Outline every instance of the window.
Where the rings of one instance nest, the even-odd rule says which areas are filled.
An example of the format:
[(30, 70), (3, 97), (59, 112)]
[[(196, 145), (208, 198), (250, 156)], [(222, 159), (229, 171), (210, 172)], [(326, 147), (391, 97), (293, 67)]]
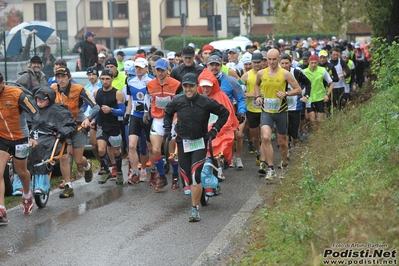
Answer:
[(68, 38), (68, 32), (67, 13), (67, 2), (65, 1), (57, 1), (56, 3), (55, 1), (56, 21), (56, 25), (57, 35), (62, 37), (64, 39)]
[(150, 45), (151, 43), (151, 19), (150, 0), (139, 0), (138, 3), (139, 17), (138, 15), (139, 31), (140, 45)]
[(214, 1), (212, 0), (200, 0), (200, 17), (206, 17), (212, 15), (214, 15)]
[[(112, 2), (113, 4), (113, 19), (128, 19), (128, 2)], [(108, 1), (108, 10), (110, 10), (110, 4)], [(110, 19), (110, 14), (108, 11), (108, 19)]]
[(239, 7), (231, 5), (228, 5), (227, 8), (227, 25), (228, 35), (236, 36), (240, 35), (240, 11)]
[(34, 4), (34, 20), (47, 20), (46, 9), (46, 4), (44, 3), (42, 4)]
[(186, 14), (186, 16), (188, 15), (187, 6), (187, 0), (167, 0), (166, 3), (167, 13), (167, 17), (169, 18), (176, 17), (180, 17), (182, 13)]
[(102, 2), (90, 2), (90, 19), (93, 20), (102, 20), (103, 18), (103, 9)]
[(272, 0), (257, 0), (255, 4), (256, 4), (256, 11), (255, 15), (258, 16), (272, 16), (273, 14), (273, 10), (275, 5)]

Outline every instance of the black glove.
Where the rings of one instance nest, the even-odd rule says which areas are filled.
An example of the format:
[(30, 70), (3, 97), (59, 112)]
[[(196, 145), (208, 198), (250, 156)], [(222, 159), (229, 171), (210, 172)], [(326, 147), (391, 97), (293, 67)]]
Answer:
[(170, 141), (172, 137), (171, 132), (165, 132), (163, 137), (164, 141)]
[(211, 140), (215, 139), (216, 138), (216, 134), (217, 134), (216, 130), (212, 128), (206, 135), (206, 139)]
[(130, 115), (129, 114), (125, 114), (124, 118), (123, 119), (123, 123), (124, 125), (128, 125), (130, 120)]
[(241, 113), (237, 114), (237, 118), (240, 124), (242, 124), (245, 120), (245, 115), (243, 114), (239, 114)]

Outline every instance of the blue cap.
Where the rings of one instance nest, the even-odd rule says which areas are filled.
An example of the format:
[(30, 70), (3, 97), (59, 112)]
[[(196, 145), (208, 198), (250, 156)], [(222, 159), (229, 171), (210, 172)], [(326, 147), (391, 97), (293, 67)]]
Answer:
[(135, 68), (134, 64), (131, 68), (130, 66), (130, 68), (127, 72), (128, 75), (136, 75)]
[(169, 64), (167, 60), (166, 62), (166, 60), (161, 58), (162, 59), (157, 60), (155, 65), (155, 69), (159, 69), (166, 70), (169, 68)]

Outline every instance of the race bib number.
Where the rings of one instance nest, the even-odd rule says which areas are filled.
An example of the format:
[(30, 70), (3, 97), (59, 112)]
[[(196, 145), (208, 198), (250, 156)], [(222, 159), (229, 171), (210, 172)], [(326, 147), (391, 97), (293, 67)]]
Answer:
[(261, 105), (257, 105), (256, 102), (256, 98), (252, 98), (252, 107), (256, 109), (261, 109)]
[(122, 143), (122, 138), (120, 134), (117, 136), (110, 136), (109, 139), (110, 140), (108, 140), (112, 147), (120, 147)]
[(29, 144), (27, 143), (23, 144), (20, 144), (15, 146), (15, 157), (18, 158), (24, 158), (28, 156), (29, 154)]
[(164, 97), (160, 97), (156, 96), (155, 99), (155, 105), (156, 107), (161, 109), (165, 109), (166, 105), (171, 101), (171, 97), (170, 96)]
[(264, 101), (264, 109), (267, 110), (274, 111), (278, 111), (280, 108), (280, 99), (269, 98), (265, 98)]
[(194, 140), (187, 140), (183, 139), (183, 145), (184, 151), (185, 153), (190, 152), (197, 151), (195, 150), (205, 149), (205, 146), (204, 139), (202, 138)]
[(306, 108), (311, 108), (311, 102), (308, 101), (306, 104)]
[(289, 96), (285, 99), (287, 99), (288, 106), (296, 105), (297, 97), (298, 96)]
[(211, 114), (209, 119), (209, 123), (207, 124), (212, 124), (216, 122), (218, 118), (218, 116), (214, 114)]

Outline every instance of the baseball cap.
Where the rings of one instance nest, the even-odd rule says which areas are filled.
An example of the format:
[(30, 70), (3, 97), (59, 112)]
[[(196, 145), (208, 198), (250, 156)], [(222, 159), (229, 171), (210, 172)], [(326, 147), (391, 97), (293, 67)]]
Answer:
[(135, 68), (134, 64), (133, 66), (131, 66), (127, 72), (128, 75), (136, 75)]
[(159, 69), (166, 70), (169, 68), (169, 62), (168, 64), (167, 60), (160, 58), (162, 59), (157, 60), (155, 65), (155, 69)]
[(117, 67), (118, 66), (117, 63), (116, 59), (113, 57), (109, 57), (111, 58), (107, 58), (104, 63), (104, 66), (111, 65), (113, 65)]
[(184, 46), (183, 53), (183, 57), (194, 57), (195, 53), (195, 49), (194, 48), (190, 46), (186, 46), (185, 48)]
[(314, 54), (309, 57), (309, 61), (318, 61), (319, 59), (320, 58), (316, 55)]
[(128, 60), (124, 62), (124, 71), (128, 71), (133, 65), (134, 67), (134, 61), (132, 60)]
[(70, 76), (71, 75), (70, 72), (69, 68), (65, 67), (60, 67), (56, 69), (56, 71), (55, 75), (62, 74), (62, 75), (66, 75)]
[(125, 53), (123, 51), (119, 51), (118, 50), (117, 55), (124, 56), (125, 56)]
[(212, 45), (208, 44), (204, 45), (204, 47), (202, 49), (202, 51), (210, 50), (210, 51), (214, 50), (214, 47)]
[(34, 56), (30, 59), (30, 63), (38, 63), (42, 64), (42, 60), (41, 59), (39, 56)]
[(260, 53), (254, 53), (252, 56), (252, 57), (251, 61), (254, 62), (261, 62), (263, 58), (263, 55)]
[(346, 50), (345, 49), (342, 53), (342, 56), (345, 57), (349, 58), (350, 56), (350, 52)]
[(252, 56), (251, 54), (247, 52), (247, 53), (244, 54), (242, 58), (243, 65), (244, 64), (253, 62), (252, 61)]
[(322, 50), (320, 51), (319, 51), (318, 55), (321, 56), (323, 56), (327, 57), (328, 55), (327, 51), (326, 50)]
[(86, 37), (95, 36), (97, 35), (95, 34), (91, 31), (87, 31), (85, 35)]
[(35, 98), (39, 98), (43, 100), (45, 100), (49, 99), (49, 97), (47, 93), (44, 91), (40, 90), (35, 94)]
[(174, 59), (175, 57), (175, 52), (171, 51), (173, 52), (169, 52), (167, 55), (167, 59)]
[(101, 53), (99, 53), (98, 56), (98, 58), (104, 58), (107, 56), (105, 54)]
[(113, 78), (113, 74), (112, 70), (111, 70), (107, 68), (103, 70), (102, 71), (101, 76), (108, 76), (112, 78)]
[(64, 59), (60, 58), (58, 59), (54, 62), (54, 65), (58, 65), (65, 66), (66, 68), (67, 64), (66, 61)]
[(137, 66), (141, 68), (144, 68), (148, 66), (148, 61), (146, 59), (142, 58), (137, 58), (134, 62), (134, 66)]
[(202, 86), (213, 86), (213, 85), (212, 81), (206, 79), (202, 79), (201, 81), (200, 79), (199, 85)]
[(221, 58), (217, 55), (213, 55), (211, 56), (210, 56), (207, 63), (208, 65), (212, 63), (218, 63), (220, 66), (222, 63), (222, 62)]
[(280, 44), (284, 44), (284, 40), (283, 39), (279, 39), (278, 42)]
[(196, 75), (193, 73), (188, 73), (184, 75), (182, 79), (182, 83), (183, 85), (186, 84), (198, 84), (198, 80), (197, 75)]
[(302, 59), (307, 60), (308, 60), (311, 55), (311, 52), (307, 51), (304, 51), (302, 54)]
[(227, 52), (230, 53), (238, 53), (237, 49), (235, 48), (231, 49)]
[(98, 77), (98, 69), (97, 71), (96, 67), (92, 66), (90, 68), (89, 66), (86, 73), (87, 75), (91, 73), (97, 75)]
[(354, 46), (354, 48), (360, 48), (360, 43), (358, 42), (356, 42)]

